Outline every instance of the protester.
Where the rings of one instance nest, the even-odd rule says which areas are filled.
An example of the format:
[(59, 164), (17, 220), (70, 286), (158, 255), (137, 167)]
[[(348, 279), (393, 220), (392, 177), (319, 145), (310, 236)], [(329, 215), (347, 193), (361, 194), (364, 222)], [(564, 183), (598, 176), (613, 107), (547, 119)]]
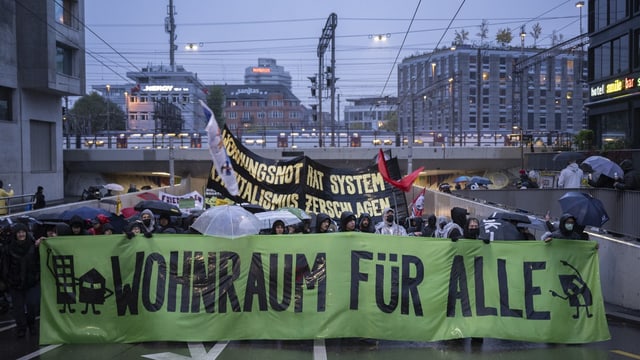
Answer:
[(383, 220), (377, 224), (376, 223), (375, 230), (376, 234), (390, 235), (405, 236), (407, 235), (406, 229), (402, 226), (398, 225), (395, 221), (395, 212), (392, 208), (388, 207), (383, 210)]
[(356, 217), (354, 213), (350, 211), (346, 211), (341, 213), (339, 231), (342, 232), (346, 232), (357, 231), (356, 226)]
[(581, 188), (581, 183), (583, 176), (583, 171), (579, 167), (575, 160), (571, 160), (568, 165), (560, 173), (558, 180), (558, 187), (568, 189), (577, 188)]
[(422, 236), (423, 222), (423, 221), (422, 217), (413, 216), (406, 219), (406, 225), (405, 225), (407, 232), (409, 236)]
[(576, 219), (573, 215), (568, 213), (564, 213), (560, 218), (559, 222), (558, 229), (552, 232), (543, 238), (544, 242), (548, 242), (554, 239), (584, 240), (588, 240), (588, 235), (582, 231), (584, 228), (577, 224)]
[(445, 234), (444, 229), (448, 222), (447, 217), (443, 216), (438, 216), (436, 222), (436, 228), (434, 232), (434, 237), (439, 238), (445, 238), (446, 232)]
[(140, 216), (140, 220), (141, 220), (143, 225), (143, 229), (141, 229), (143, 233), (152, 233), (156, 231), (156, 226), (155, 219), (154, 215), (152, 211), (148, 209), (145, 209), (141, 212)]
[(27, 329), (31, 335), (36, 335), (37, 331), (35, 320), (39, 313), (40, 291), (40, 271), (39, 256), (36, 244), (26, 225), (19, 223), (13, 226), (13, 235), (10, 242), (2, 254), (3, 272), (3, 277), (7, 283), (13, 306), (12, 315), (16, 323), (16, 335), (20, 338), (25, 337)]
[(183, 231), (173, 224), (171, 220), (171, 216), (168, 214), (160, 214), (159, 217), (158, 222), (155, 227), (155, 233), (170, 233), (174, 234), (178, 233), (182, 233)]
[(453, 207), (450, 211), (452, 220), (443, 228), (444, 237), (449, 238), (454, 242), (463, 236), (464, 230), (463, 230), (466, 225), (468, 212), (466, 209), (458, 207)]
[(286, 234), (284, 221), (280, 220), (276, 220), (272, 225), (271, 232), (271, 234), (276, 235), (281, 235)]
[(479, 219), (478, 219), (474, 217), (467, 219), (467, 220), (465, 228), (464, 226), (464, 230), (463, 237), (466, 239), (477, 239), (479, 235), (480, 228), (480, 223)]
[(423, 229), (422, 228), (422, 232), (421, 236), (426, 237), (435, 237), (435, 232), (437, 228), (436, 226), (436, 222), (437, 218), (434, 214), (430, 214), (427, 218), (427, 222)]
[(69, 225), (71, 229), (71, 235), (88, 235), (88, 233), (86, 229), (86, 224), (85, 220), (81, 217), (77, 215), (75, 215), (69, 220)]
[(112, 224), (110, 223), (105, 223), (102, 228), (103, 231), (103, 235), (112, 235), (114, 232), (114, 228)]
[(358, 229), (360, 232), (369, 233), (373, 233), (375, 232), (375, 228), (374, 228), (371, 215), (368, 213), (362, 213), (359, 218), (358, 221)]
[(330, 217), (325, 213), (318, 213), (316, 217), (316, 233), (325, 233), (334, 232), (334, 231), (331, 225), (332, 225), (332, 221)]
[(614, 184), (614, 188), (621, 190), (640, 190), (640, 172), (633, 169), (633, 162), (628, 159), (624, 159), (620, 164), (621, 169), (624, 171), (624, 176), (622, 180), (618, 179)]
[(519, 189), (526, 189), (539, 188), (538, 184), (527, 174), (526, 170), (522, 169), (519, 171), (520, 177), (517, 185)]
[(33, 209), (35, 210), (44, 208), (46, 205), (45, 196), (43, 192), (43, 187), (38, 185), (36, 193), (33, 196)]
[(8, 214), (7, 201), (6, 199), (1, 199), (6, 197), (10, 197), (14, 195), (14, 192), (9, 183), (9, 191), (4, 190), (3, 186), (3, 182), (0, 180), (0, 215), (4, 215)]

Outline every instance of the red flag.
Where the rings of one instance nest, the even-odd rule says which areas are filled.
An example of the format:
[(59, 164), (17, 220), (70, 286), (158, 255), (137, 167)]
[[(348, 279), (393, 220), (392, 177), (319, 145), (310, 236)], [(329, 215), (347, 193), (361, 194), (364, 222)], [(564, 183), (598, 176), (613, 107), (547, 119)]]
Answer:
[(422, 217), (424, 208), (424, 197), (426, 189), (427, 188), (423, 188), (416, 198), (415, 197), (411, 204), (412, 216), (415, 217)]
[(424, 167), (421, 167), (404, 177), (399, 180), (394, 180), (390, 178), (386, 163), (382, 149), (380, 148), (378, 158), (378, 168), (384, 180), (393, 186), (405, 192), (408, 192)]

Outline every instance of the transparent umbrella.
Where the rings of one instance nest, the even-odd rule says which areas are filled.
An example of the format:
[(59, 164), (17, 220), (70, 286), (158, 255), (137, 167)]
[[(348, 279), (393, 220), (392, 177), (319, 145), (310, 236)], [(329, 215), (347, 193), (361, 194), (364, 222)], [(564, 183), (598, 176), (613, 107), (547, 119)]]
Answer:
[(230, 238), (236, 238), (248, 235), (254, 235), (259, 233), (262, 223), (256, 216), (238, 205), (220, 205), (208, 209), (201, 214), (191, 226), (192, 228), (205, 235), (209, 235), (214, 236)]
[(260, 220), (261, 224), (261, 229), (271, 229), (273, 223), (279, 220), (283, 222), (285, 226), (294, 225), (300, 223), (301, 219), (297, 216), (287, 210), (274, 210), (254, 214)]

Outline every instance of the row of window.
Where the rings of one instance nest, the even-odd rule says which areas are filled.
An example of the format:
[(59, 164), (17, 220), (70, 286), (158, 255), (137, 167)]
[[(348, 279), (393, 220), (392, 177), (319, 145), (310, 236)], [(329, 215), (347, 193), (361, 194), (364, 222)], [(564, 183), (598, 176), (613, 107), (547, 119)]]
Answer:
[[(259, 112), (255, 113), (247, 112), (243, 112), (240, 114), (242, 120), (250, 120), (254, 114), (257, 119), (263, 119), (267, 118), (274, 119), (283, 119), (285, 113), (281, 111), (272, 111), (267, 113), (265, 112)], [(288, 112), (288, 119), (297, 119), (301, 118), (301, 113), (297, 111), (292, 111)], [(239, 112), (230, 111), (225, 113), (228, 119), (238, 119)]]
[(133, 95), (129, 97), (129, 103), (144, 103), (160, 101), (169, 102), (170, 99), (172, 103), (190, 103), (190, 96), (185, 94), (181, 95), (156, 95), (153, 94), (149, 95), (141, 95), (137, 96)]
[(143, 112), (139, 113), (129, 113), (129, 120), (135, 121), (138, 120), (150, 120), (150, 114), (146, 112)]
[(228, 107), (234, 107), (238, 106), (249, 107), (266, 107), (270, 106), (275, 107), (291, 106), (292, 107), (299, 106), (299, 102), (295, 101), (271, 100), (270, 101), (264, 100), (230, 100), (227, 104)]

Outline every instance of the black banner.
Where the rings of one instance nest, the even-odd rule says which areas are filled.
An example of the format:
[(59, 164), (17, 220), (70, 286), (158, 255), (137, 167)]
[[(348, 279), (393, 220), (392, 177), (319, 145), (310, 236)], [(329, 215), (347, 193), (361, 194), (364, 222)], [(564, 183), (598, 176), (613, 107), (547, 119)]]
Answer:
[[(223, 132), (223, 142), (232, 165), (236, 173), (239, 190), (239, 196), (230, 196), (212, 165), (207, 187), (238, 203), (248, 203), (262, 206), (269, 211), (284, 207), (300, 208), (308, 213), (324, 213), (337, 220), (343, 211), (350, 211), (357, 215), (367, 212), (372, 216), (378, 218), (386, 207), (394, 208), (399, 218), (407, 216), (407, 203), (403, 192), (385, 182), (378, 170), (377, 164), (372, 160), (372, 165), (359, 169), (331, 168), (323, 165), (305, 156), (301, 156), (288, 160), (276, 160), (264, 158), (254, 153), (243, 145), (225, 126)], [(401, 178), (397, 158), (392, 158), (386, 162), (390, 175), (394, 179)]]

